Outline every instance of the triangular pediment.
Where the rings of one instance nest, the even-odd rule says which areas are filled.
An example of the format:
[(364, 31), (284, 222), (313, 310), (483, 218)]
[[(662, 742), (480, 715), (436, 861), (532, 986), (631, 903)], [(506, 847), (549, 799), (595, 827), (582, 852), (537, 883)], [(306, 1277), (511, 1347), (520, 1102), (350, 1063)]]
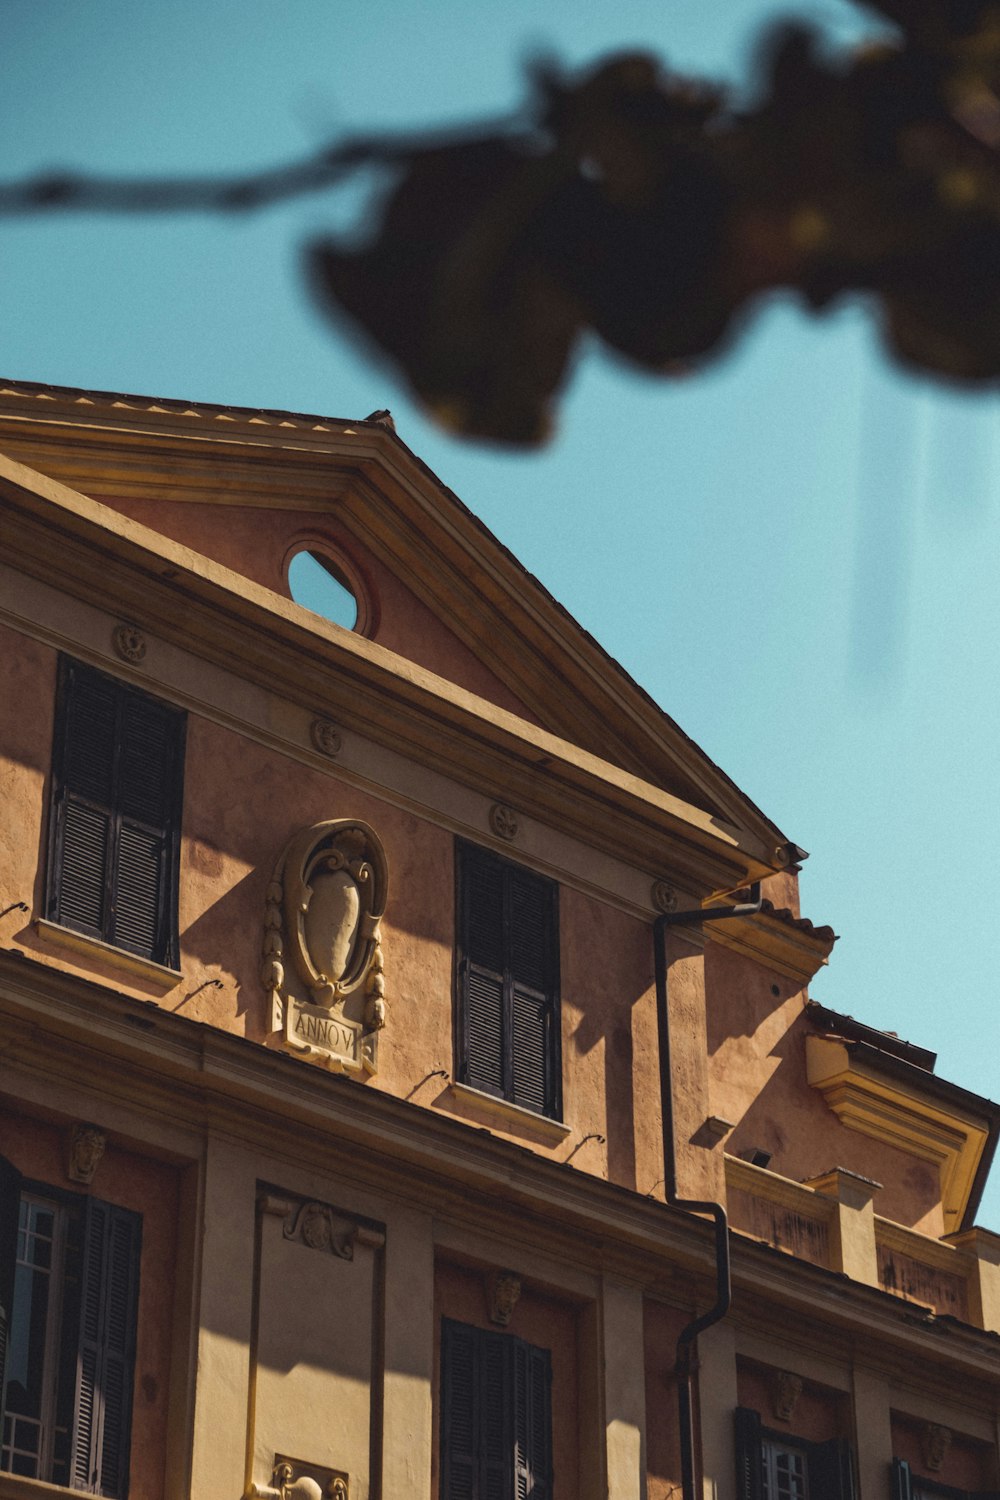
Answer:
[(363, 596), (365, 634), (393, 652), (748, 833), (757, 847), (777, 850), (784, 836), (645, 693), (380, 418), (360, 421), (198, 405), (13, 383), (0, 387), (0, 451), (277, 593), (287, 593), (288, 557), (302, 548), (330, 554)]

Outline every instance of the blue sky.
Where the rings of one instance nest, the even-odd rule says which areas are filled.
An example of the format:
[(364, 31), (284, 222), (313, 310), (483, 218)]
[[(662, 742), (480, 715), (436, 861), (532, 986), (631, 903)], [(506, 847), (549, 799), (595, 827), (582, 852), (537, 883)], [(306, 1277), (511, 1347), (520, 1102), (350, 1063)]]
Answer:
[[(817, 321), (786, 300), (761, 310), (734, 356), (687, 380), (664, 384), (634, 375), (595, 349), (583, 357), (551, 448), (527, 457), (456, 443), (429, 426), (389, 375), (319, 321), (302, 287), (299, 245), (349, 215), (352, 198), (323, 195), (247, 218), (55, 219), (0, 223), (0, 373), (15, 378), (354, 417), (389, 405), (403, 437), (811, 857), (802, 876), (804, 912), (843, 935), (813, 997), (939, 1051), (938, 1073), (994, 1098), (1000, 1094), (989, 871), (998, 839), (1000, 431), (995, 395), (958, 395), (896, 372), (883, 356), (866, 310), (849, 305)], [(240, 171), (295, 158), (342, 132), (431, 124), (506, 111), (520, 99), (523, 58), (544, 49), (577, 64), (619, 47), (646, 46), (679, 67), (721, 78), (746, 77), (759, 24), (776, 12), (768, 0), (623, 0), (610, 4), (369, 0), (363, 7), (334, 0), (178, 0), (140, 8), (131, 0), (5, 0), (0, 9), (0, 131), (7, 177), (57, 167), (128, 173)], [(808, 14), (845, 42), (870, 24), (845, 0), (783, 9)], [(1000, 1227), (1000, 1168), (980, 1219)]]

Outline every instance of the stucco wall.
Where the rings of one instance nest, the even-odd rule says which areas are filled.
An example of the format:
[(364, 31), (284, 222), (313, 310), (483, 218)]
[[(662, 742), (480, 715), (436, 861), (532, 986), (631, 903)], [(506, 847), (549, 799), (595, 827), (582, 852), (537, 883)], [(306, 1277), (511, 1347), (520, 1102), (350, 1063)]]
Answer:
[[(386, 846), (391, 897), (383, 924), (388, 1025), (381, 1039), (379, 1073), (368, 1085), (437, 1109), (455, 1104), (439, 1074), (453, 1068), (454, 844), (450, 831), (323, 771), (291, 760), (256, 740), (194, 713), (188, 715), (180, 902), (183, 983), (167, 993), (91, 954), (82, 960), (38, 933), (22, 911), (0, 917), (0, 938), (63, 970), (85, 973), (192, 1018), (263, 1041), (268, 1025), (260, 970), (266, 888), (278, 857), (293, 833), (320, 820), (351, 816), (371, 823)], [(839, 1165), (884, 1183), (875, 1205), (877, 1212), (933, 1234), (943, 1231), (936, 1171), (925, 1163), (843, 1127), (805, 1079), (803, 995), (793, 982), (711, 941), (703, 952), (679, 942), (669, 968), (678, 1169), (682, 1193), (722, 1197), (721, 1148), (699, 1134), (710, 1113), (737, 1123), (726, 1150), (760, 1146), (773, 1153), (772, 1170), (797, 1180)], [(564, 1118), (570, 1134), (556, 1143), (527, 1140), (522, 1129), (492, 1117), (477, 1121), (510, 1138), (639, 1192), (662, 1194), (663, 1169), (650, 923), (565, 884), (560, 894)], [(0, 630), (0, 689), (19, 711), (8, 720), (0, 777), (4, 797), (0, 817), (0, 909), (25, 900), (35, 916), (43, 910), (47, 778), (50, 761), (57, 653), (5, 627)]]
[(779, 1371), (740, 1360), (737, 1369), (737, 1384), (739, 1405), (758, 1411), (764, 1425), (789, 1437), (819, 1442), (849, 1435), (849, 1403), (837, 1392), (828, 1390), (804, 1380), (790, 1419), (782, 1419), (776, 1413), (774, 1403), (776, 1381)]
[(680, 1310), (647, 1300), (644, 1304), (644, 1360), (646, 1403), (646, 1443), (648, 1500), (672, 1500), (680, 1493), (681, 1467), (678, 1425), (678, 1410), (676, 1382), (673, 1374), (678, 1336), (691, 1318)]
[(934, 1482), (976, 1492), (995, 1488), (997, 1481), (996, 1451), (994, 1447), (951, 1430), (948, 1445), (939, 1468), (932, 1471), (925, 1459), (923, 1437), (924, 1422), (894, 1411), (891, 1420), (893, 1455), (909, 1463), (914, 1475)]
[(805, 1037), (813, 1030), (804, 1012), (806, 995), (795, 982), (713, 942), (705, 951), (709, 1071), (713, 1112), (737, 1125), (725, 1147), (732, 1155), (757, 1146), (773, 1154), (769, 1169), (793, 1180), (808, 1180), (837, 1165), (884, 1184), (874, 1201), (876, 1213), (931, 1234), (943, 1234), (940, 1179), (936, 1168), (901, 1149), (844, 1127), (806, 1078)]
[(316, 513), (250, 507), (126, 499), (105, 495), (95, 497), (122, 513), (286, 597), (291, 597), (287, 579), (287, 566), (295, 551), (328, 548), (333, 559), (343, 556), (357, 571), (371, 602), (374, 628), (367, 633), (374, 641), (466, 689), (534, 723), (540, 722), (490, 668), (485, 665), (375, 554), (326, 517)]

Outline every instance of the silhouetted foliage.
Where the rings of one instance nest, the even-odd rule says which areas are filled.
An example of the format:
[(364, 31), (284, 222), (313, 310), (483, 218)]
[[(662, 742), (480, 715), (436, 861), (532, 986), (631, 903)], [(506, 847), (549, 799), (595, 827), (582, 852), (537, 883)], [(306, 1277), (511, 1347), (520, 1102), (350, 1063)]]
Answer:
[(649, 55), (611, 57), (579, 77), (537, 67), (525, 113), (498, 127), (440, 138), (349, 143), (304, 164), (234, 182), (127, 184), (53, 177), (0, 192), (0, 212), (56, 207), (249, 209), (294, 193), (322, 188), (364, 165), (390, 168), (395, 183), (369, 224), (361, 247), (328, 237), (306, 249), (308, 271), (321, 307), (348, 318), (396, 364), (418, 397), (442, 423), (471, 436), (524, 445), (542, 441), (580, 339), (592, 330), (615, 352), (651, 372), (676, 373), (725, 349), (754, 298), (779, 287), (797, 291), (809, 307), (821, 310), (846, 293), (865, 293), (878, 309), (887, 345), (904, 363), (946, 378), (984, 383), (1000, 373), (1000, 5), (980, 0), (876, 0), (872, 7), (898, 29), (897, 37), (849, 54), (831, 54), (813, 30), (793, 23), (772, 34), (755, 103), (737, 110), (725, 91), (670, 75)]

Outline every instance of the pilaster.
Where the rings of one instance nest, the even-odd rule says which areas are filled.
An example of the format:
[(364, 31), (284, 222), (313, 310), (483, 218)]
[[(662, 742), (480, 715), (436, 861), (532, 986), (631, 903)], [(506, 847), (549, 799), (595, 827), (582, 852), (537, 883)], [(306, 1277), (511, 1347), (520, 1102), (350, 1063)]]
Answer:
[(818, 1193), (836, 1201), (837, 1212), (832, 1225), (831, 1250), (832, 1268), (841, 1271), (853, 1280), (872, 1286), (879, 1286), (873, 1198), (882, 1185), (845, 1169), (837, 1167), (805, 1183)]

